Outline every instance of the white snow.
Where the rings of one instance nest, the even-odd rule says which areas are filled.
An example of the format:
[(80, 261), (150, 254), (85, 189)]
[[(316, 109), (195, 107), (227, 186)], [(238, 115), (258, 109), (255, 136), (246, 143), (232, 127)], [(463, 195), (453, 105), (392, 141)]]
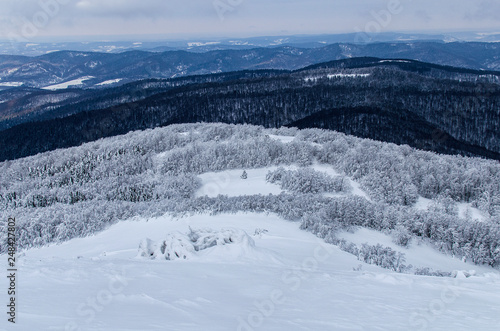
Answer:
[(107, 80), (97, 84), (94, 85), (96, 86), (101, 86), (108, 85), (120, 82), (120, 81), (124, 79), (123, 78), (119, 78), (117, 79)]
[(424, 210), (422, 211), (428, 210), (428, 208), (432, 205), (433, 201), (430, 199), (424, 198), (420, 196), (419, 197), (417, 201), (414, 206), (417, 210)]
[(200, 42), (188, 42), (188, 47), (198, 47), (212, 45), (217, 45), (221, 43), (222, 42), (204, 42), (206, 43)]
[[(204, 196), (213, 197), (220, 195), (226, 195), (230, 197), (239, 196), (263, 194), (261, 195), (275, 194), (279, 194), (284, 191), (278, 185), (270, 183), (266, 181), (266, 176), (269, 171), (274, 171), (278, 167), (265, 167), (254, 169), (238, 169), (219, 172), (211, 172), (198, 175), (202, 181), (202, 187), (196, 193), (196, 197)], [(350, 194), (359, 196), (371, 202), (370, 196), (365, 191), (361, 189), (359, 184), (346, 175), (345, 177), (352, 189), (349, 193)], [(315, 163), (310, 168), (327, 174), (333, 177), (342, 175), (335, 170), (331, 166)], [(342, 196), (347, 193), (339, 193), (337, 194), (325, 194), (325, 196)], [(297, 166), (283, 166), (288, 170), (296, 170)], [(247, 172), (247, 179), (240, 178), (244, 170)]]
[[(139, 245), (138, 254), (139, 258), (152, 260), (157, 259), (162, 261), (189, 260), (218, 263), (231, 260), (238, 264), (241, 260), (250, 261), (264, 261), (281, 264), (280, 258), (273, 251), (257, 247), (254, 240), (248, 233), (243, 230), (235, 228), (215, 230), (211, 229), (190, 229), (187, 233), (177, 232), (167, 234), (165, 239), (158, 242), (154, 242), (148, 238), (143, 239)], [(259, 229), (255, 229), (253, 233), (257, 234)]]
[(288, 143), (292, 142), (295, 138), (294, 136), (290, 136), (276, 135), (268, 135), (271, 139), (279, 141), (283, 143)]
[(335, 78), (341, 78), (345, 77), (352, 78), (362, 78), (370, 76), (370, 74), (330, 74), (326, 77), (330, 79)]
[[(245, 169), (232, 170), (220, 172), (212, 172), (203, 174), (199, 176), (202, 181), (202, 186), (196, 194), (197, 197), (202, 196), (215, 197), (219, 195), (236, 196), (253, 195), (260, 194), (264, 195), (273, 194), (279, 194), (282, 192), (281, 188), (277, 185), (266, 182), (266, 176), (269, 171), (277, 170), (277, 167), (264, 167), (266, 168), (250, 169), (246, 169), (247, 175), (247, 179), (242, 179), (241, 176), (244, 170)], [(285, 167), (288, 169), (292, 169), (294, 167)]]
[(472, 206), (472, 203), (459, 203), (457, 204), (459, 215), (459, 217), (466, 219), (468, 213), (472, 220), (479, 221), (481, 222), (486, 220), (487, 219), (483, 213), (478, 209)]
[[(325, 77), (329, 79), (338, 78), (365, 78), (370, 76), (370, 74), (352, 74), (339, 73), (335, 74), (329, 74)], [(307, 82), (314, 82), (318, 80), (319, 79), (326, 78), (323, 76), (318, 76), (314, 77), (307, 77), (303, 79)]]
[(8, 69), (7, 72), (8, 75), (18, 71), (20, 68), (18, 67), (16, 68)]
[[(472, 206), (472, 203), (467, 203), (456, 203), (458, 210), (458, 216), (463, 219), (465, 219), (469, 216), (472, 220), (481, 222), (486, 221), (487, 217), (478, 209)], [(430, 199), (427, 199), (420, 196), (416, 203), (413, 207), (419, 210), (428, 210), (431, 205), (437, 203), (437, 202)]]
[[(348, 181), (351, 188), (350, 194), (359, 196), (371, 202), (372, 201), (367, 193), (361, 188), (359, 183), (358, 183), (348, 176), (344, 176)], [(342, 175), (330, 166), (322, 164), (316, 163), (311, 166), (315, 170), (323, 172), (333, 177)], [(325, 194), (325, 196), (329, 196), (334, 197), (341, 195), (346, 195), (343, 193), (338, 194)]]
[(406, 265), (412, 264), (415, 267), (427, 267), (441, 271), (466, 270), (474, 270), (479, 273), (486, 273), (491, 272), (491, 268), (472, 264), (468, 262), (464, 262), (460, 259), (448, 256), (438, 251), (427, 243), (423, 242), (417, 242), (414, 238), (408, 248), (404, 248), (393, 243), (391, 236), (378, 231), (364, 228), (359, 228), (353, 233), (347, 232), (343, 232), (338, 235), (339, 239), (344, 239), (349, 242), (353, 242), (359, 246), (364, 243), (372, 245), (379, 244), (390, 247), (395, 250), (406, 254)]
[[(500, 311), (500, 277), (498, 271), (480, 272), (474, 277), (455, 279), (397, 274), (375, 266), (362, 263), (353, 256), (323, 242), (312, 234), (299, 229), (299, 224), (285, 221), (273, 215), (240, 214), (198, 215), (180, 219), (168, 217), (123, 221), (96, 235), (42, 248), (27, 251), (18, 260), (18, 318), (16, 326), (8, 325), (5, 316), (0, 323), (0, 330), (109, 330), (120, 331), (143, 330), (245, 330), (498, 330)], [(211, 254), (188, 260), (154, 260), (137, 257), (139, 244), (144, 237), (159, 242), (172, 232), (188, 233), (190, 227), (194, 229), (207, 228), (217, 231), (232, 228), (244, 231), (252, 237), (255, 245), (225, 245), (211, 250)], [(7, 277), (2, 277), (2, 288), (7, 288)], [(354, 270), (360, 263), (362, 267), (359, 272)], [(435, 263), (431, 255), (429, 263)]]
[[(457, 278), (446, 278), (397, 273), (361, 262), (354, 256), (301, 229), (299, 223), (286, 221), (274, 214), (241, 213), (208, 215), (199, 214), (176, 218), (167, 215), (148, 219), (139, 217), (122, 221), (95, 235), (22, 252), (18, 258), (18, 322), (14, 328), (3, 318), (0, 323), (0, 330), (98, 330), (128, 331), (135, 330), (235, 330), (240, 331), (277, 330), (498, 330), (500, 325), (500, 271), (484, 266), (478, 266), (439, 252), (426, 242), (414, 238), (407, 249), (393, 243), (391, 235), (364, 228), (339, 233), (338, 237), (359, 245), (365, 243), (387, 246), (406, 254), (406, 264), (446, 272), (456, 271)], [(195, 196), (281, 194), (281, 187), (265, 181), (266, 174), (278, 167), (266, 167), (257, 169), (238, 169), (200, 174), (202, 185)], [(351, 177), (346, 177), (353, 190), (335, 195), (355, 194), (371, 201), (368, 195)], [(468, 204), (458, 204), (459, 216), (464, 217), (468, 213), (480, 220), (481, 212)], [(334, 177), (344, 175), (328, 165), (315, 163), (310, 167)], [(427, 209), (434, 201), (420, 197), (414, 207), (421, 210)], [(269, 138), (289, 144), (295, 137), (270, 134)], [(163, 152), (154, 158), (157, 163), (171, 152)], [(0, 288), (8, 289), (7, 278), (2, 277)], [(198, 131), (183, 131), (178, 133), (182, 137)], [(248, 178), (240, 177), (245, 170)], [(297, 166), (286, 166), (291, 171)]]
[(411, 63), (410, 61), (404, 60), (380, 60), (379, 63)]
[(65, 82), (58, 84), (42, 87), (42, 89), (51, 90), (65, 89), (69, 87), (70, 86), (77, 86), (82, 85), (84, 81), (95, 78), (96, 77), (90, 76), (85, 76), (80, 78)]
[(25, 83), (19, 82), (0, 82), (0, 86), (3, 87), (18, 87), (23, 85)]

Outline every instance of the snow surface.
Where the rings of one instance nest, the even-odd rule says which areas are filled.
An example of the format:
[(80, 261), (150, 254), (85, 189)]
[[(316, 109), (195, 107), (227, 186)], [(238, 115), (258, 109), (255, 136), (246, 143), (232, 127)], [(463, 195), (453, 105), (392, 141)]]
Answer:
[(349, 242), (355, 243), (359, 246), (364, 243), (372, 245), (379, 244), (390, 247), (395, 250), (406, 254), (406, 265), (410, 264), (417, 268), (422, 267), (432, 268), (436, 271), (450, 271), (459, 270), (476, 271), (476, 273), (487, 273), (491, 272), (491, 268), (464, 262), (460, 259), (440, 253), (428, 243), (418, 242), (413, 238), (409, 248), (404, 248), (393, 243), (391, 236), (377, 231), (365, 228), (359, 228), (353, 233), (347, 232), (343, 232), (338, 235), (339, 239), (344, 239)]
[[(266, 167), (254, 169), (240, 169), (218, 172), (211, 172), (198, 175), (202, 182), (202, 186), (195, 194), (196, 197), (206, 196), (211, 197), (216, 197), (219, 195), (226, 195), (230, 197), (261, 194), (266, 195), (270, 194), (277, 195), (284, 191), (277, 184), (273, 184), (266, 181), (267, 172), (276, 170), (279, 167)], [(368, 194), (360, 188), (360, 184), (353, 180), (349, 176), (345, 176), (351, 188), (348, 194), (357, 195), (371, 202), (371, 200)], [(327, 174), (332, 177), (336, 177), (342, 175), (330, 166), (316, 163), (310, 167), (313, 169)], [(342, 192), (337, 193), (325, 193), (324, 196), (331, 197), (345, 196), (348, 193)], [(297, 170), (298, 166), (284, 166), (285, 170)], [(247, 179), (240, 178), (244, 170), (247, 172)], [(280, 136), (272, 139), (280, 139), (287, 140), (288, 137)]]
[[(329, 79), (338, 78), (365, 78), (371, 75), (369, 74), (347, 74), (340, 73), (336, 74), (329, 74), (325, 77)], [(318, 79), (325, 78), (324, 76), (318, 76), (316, 77), (306, 77), (304, 80), (307, 82), (314, 82), (318, 80)]]
[[(298, 223), (288, 222), (272, 215), (238, 213), (233, 215), (199, 215), (178, 219), (167, 217), (123, 221), (94, 236), (72, 240), (61, 244), (26, 251), (18, 263), (18, 320), (16, 326), (8, 325), (5, 317), (1, 319), (0, 330), (108, 330), (119, 331), (142, 330), (246, 330), (498, 330), (500, 323), (500, 276), (497, 271), (483, 272), (468, 278), (443, 278), (399, 274), (360, 262), (353, 256), (325, 243), (310, 233), (300, 230)], [(190, 227), (194, 229), (207, 228), (215, 230), (233, 228), (244, 231), (252, 237), (255, 247), (239, 243), (206, 249), (204, 258), (171, 261), (138, 257), (138, 247), (144, 237), (158, 242), (171, 232), (187, 233)], [(4, 276), (1, 287), (8, 288)]]
[(70, 86), (75, 86), (82, 85), (84, 81), (95, 78), (96, 77), (90, 76), (86, 76), (73, 80), (69, 81), (58, 84), (47, 86), (42, 88), (42, 89), (51, 90), (65, 89), (69, 87)]
[(0, 82), (0, 86), (3, 87), (18, 87), (23, 85), (25, 83), (19, 82)]
[[(456, 203), (458, 210), (458, 216), (463, 219), (466, 219), (469, 215), (473, 220), (482, 222), (487, 220), (485, 215), (478, 209), (472, 206), (472, 203), (468, 203), (462, 202), (464, 203)], [(419, 210), (428, 210), (431, 205), (436, 203), (435, 201), (421, 197), (419, 197), (414, 207)]]
[(123, 78), (119, 78), (117, 79), (107, 80), (97, 84), (94, 85), (96, 86), (101, 86), (108, 85), (120, 82), (120, 81), (124, 79)]
[(457, 203), (458, 210), (460, 219), (461, 218), (467, 218), (468, 213), (473, 220), (482, 222), (486, 220), (486, 218), (484, 214), (478, 209), (472, 206), (472, 203), (467, 203), (463, 202), (465, 203)]
[(410, 61), (404, 60), (380, 60), (379, 63), (411, 63)]
[(294, 141), (295, 137), (294, 136), (290, 136), (274, 135), (268, 135), (271, 139), (279, 141), (283, 143), (289, 143), (293, 141)]
[(367, 77), (371, 75), (369, 74), (330, 74), (326, 77), (330, 79), (335, 78), (344, 78), (342, 77), (354, 78)]
[[(197, 197), (203, 196), (214, 197), (221, 195), (226, 195), (231, 197), (235, 196), (254, 195), (260, 194), (265, 195), (272, 194), (276, 195), (281, 193), (283, 191), (278, 185), (270, 183), (266, 181), (266, 176), (269, 171), (273, 171), (277, 169), (277, 167), (264, 167), (266, 168), (250, 169), (245, 170), (247, 173), (247, 179), (242, 179), (241, 176), (244, 170), (245, 169), (241, 169), (219, 172), (212, 172), (203, 174), (199, 176), (202, 181), (202, 186), (196, 193)], [(286, 169), (294, 169), (294, 167), (286, 167)]]
[(417, 210), (424, 210), (422, 211), (428, 210), (429, 207), (433, 204), (433, 200), (421, 197), (420, 195), (417, 201), (414, 206)]
[(200, 42), (188, 42), (188, 47), (198, 47), (212, 45), (217, 45), (222, 43), (220, 42), (204, 42), (206, 43)]
[[(351, 187), (352, 188), (350, 194), (359, 196), (371, 202), (372, 201), (369, 196), (365, 191), (361, 189), (360, 184), (358, 183), (348, 176), (345, 176), (346, 180), (348, 180)], [(340, 173), (339, 173), (334, 169), (330, 166), (322, 164), (316, 163), (311, 167), (315, 170), (323, 172), (333, 177), (341, 175)], [(337, 196), (340, 194), (326, 194), (326, 196)]]

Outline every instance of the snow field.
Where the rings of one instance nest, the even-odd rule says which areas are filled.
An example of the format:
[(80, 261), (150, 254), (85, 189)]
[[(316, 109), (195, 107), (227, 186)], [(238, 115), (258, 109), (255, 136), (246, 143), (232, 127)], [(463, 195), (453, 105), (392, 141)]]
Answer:
[[(19, 280), (19, 330), (309, 330), (497, 330), (499, 321), (500, 275), (492, 270), (473, 277), (456, 279), (396, 274), (384, 269), (361, 263), (353, 256), (325, 243), (310, 233), (300, 230), (298, 224), (270, 215), (240, 213), (233, 215), (199, 215), (178, 219), (167, 217), (123, 221), (92, 237), (76, 239), (57, 245), (26, 251), (20, 259)], [(239, 244), (207, 248), (206, 254), (190, 260), (154, 260), (137, 257), (139, 244), (143, 238), (160, 241), (170, 232), (188, 233), (189, 228), (218, 230), (229, 228), (245, 231), (255, 243), (255, 250), (246, 249), (252, 245), (241, 244), (236, 257), (224, 250)], [(1, 324), (0, 329), (13, 330), (6, 325)]]
[(94, 85), (96, 86), (100, 86), (109, 85), (120, 82), (120, 81), (124, 79), (123, 78), (119, 78), (117, 79), (107, 80), (97, 84)]
[(48, 86), (41, 88), (43, 89), (50, 90), (54, 90), (65, 89), (71, 86), (75, 86), (82, 85), (84, 81), (89, 80), (94, 78), (96, 77), (90, 76), (86, 76), (80, 78), (65, 82), (58, 84)]

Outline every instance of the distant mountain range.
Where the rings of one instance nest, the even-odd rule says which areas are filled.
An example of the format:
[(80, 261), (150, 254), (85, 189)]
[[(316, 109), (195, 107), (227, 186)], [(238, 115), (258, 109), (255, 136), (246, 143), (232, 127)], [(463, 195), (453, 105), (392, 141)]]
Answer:
[[(354, 135), (446, 153), (486, 157), (500, 160), (500, 72), (475, 70), (445, 66), (404, 59), (385, 59), (366, 57), (340, 60), (318, 64), (296, 70), (269, 70), (243, 71), (166, 79), (141, 81), (107, 89), (68, 89), (55, 91), (21, 88), (13, 88), (0, 93), (4, 128), (13, 126), (0, 132), (0, 160), (13, 159), (59, 148), (64, 148), (105, 137), (177, 123), (208, 122), (243, 123), (262, 125), (266, 127), (295, 126), (302, 128), (315, 127), (336, 130)], [(61, 56), (60, 60), (82, 58), (70, 52), (52, 54)]]
[(428, 41), (441, 42), (500, 42), (500, 32), (494, 32), (459, 32), (444, 34), (398, 33), (391, 32), (377, 33), (360, 33), (309, 35), (295, 35), (267, 36), (243, 38), (207, 38), (184, 40), (163, 40), (158, 36), (142, 36), (140, 41), (134, 36), (116, 38), (116, 36), (104, 37), (109, 41), (70, 41), (62, 42), (58, 40), (31, 41), (27, 42), (0, 40), (0, 54), (15, 55), (38, 56), (57, 51), (68, 50), (86, 52), (120, 53), (126, 51), (138, 50), (160, 52), (174, 50), (183, 50), (193, 52), (204, 52), (216, 50), (243, 49), (266, 47), (289, 46), (299, 48), (319, 48), (331, 44), (340, 43), (357, 44)]
[(88, 87), (101, 88), (149, 78), (172, 78), (193, 75), (199, 75), (242, 70), (274, 69), (293, 70), (317, 63), (356, 57), (370, 56), (382, 58), (403, 58), (444, 65), (485, 70), (500, 70), (500, 44), (492, 43), (471, 43), (413, 42), (393, 43), (353, 44), (340, 43), (317, 48), (300, 48), (288, 46), (232, 50), (215, 50), (202, 53), (182, 51), (153, 52), (133, 51), (118, 53), (105, 53), (66, 51), (57, 52), (35, 57), (0, 55), (0, 89), (8, 89), (21, 86), (56, 90), (71, 87)]

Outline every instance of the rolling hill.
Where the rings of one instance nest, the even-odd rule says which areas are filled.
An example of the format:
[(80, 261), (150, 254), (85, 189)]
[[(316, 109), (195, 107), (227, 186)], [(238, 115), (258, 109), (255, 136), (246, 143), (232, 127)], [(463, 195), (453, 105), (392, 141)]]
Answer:
[[(215, 122), (262, 125), (268, 127), (294, 126), (332, 129), (363, 137), (445, 153), (480, 156), (500, 160), (499, 114), (500, 90), (499, 73), (449, 67), (402, 59), (356, 58), (323, 63), (293, 71), (249, 71), (185, 77), (167, 80), (142, 81), (104, 90), (66, 90), (66, 94), (51, 92), (41, 93), (50, 100), (59, 95), (67, 96), (59, 103), (43, 103), (31, 113), (20, 100), (18, 108), (10, 108), (22, 116), (6, 119), (6, 124), (24, 120), (41, 121), (19, 124), (0, 132), (0, 160), (13, 159), (59, 148), (64, 148), (106, 137), (127, 133), (134, 130), (152, 128), (178, 123)], [(33, 94), (21, 95), (21, 101), (30, 98)], [(34, 91), (35, 95), (32, 103), (41, 98)]]

